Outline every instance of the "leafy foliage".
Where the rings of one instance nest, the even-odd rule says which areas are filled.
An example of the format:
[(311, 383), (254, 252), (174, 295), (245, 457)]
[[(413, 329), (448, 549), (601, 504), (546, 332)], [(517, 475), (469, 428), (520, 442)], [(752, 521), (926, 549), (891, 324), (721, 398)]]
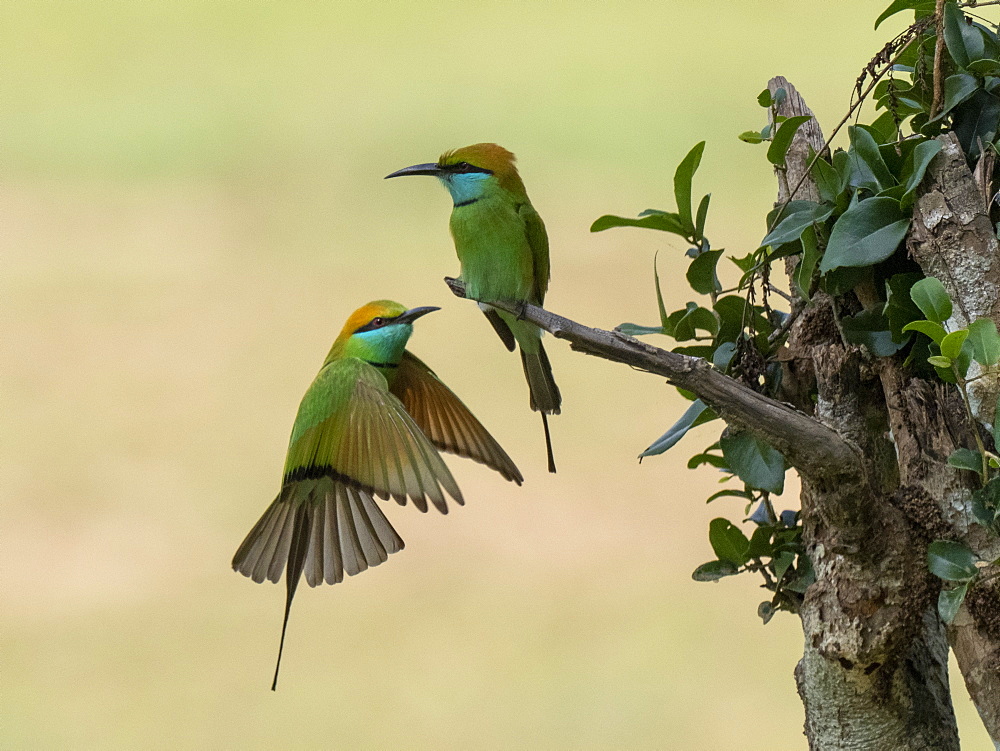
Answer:
[[(782, 350), (792, 319), (771, 304), (775, 296), (808, 302), (821, 291), (837, 300), (837, 325), (844, 341), (866, 349), (873, 357), (898, 357), (918, 374), (956, 384), (968, 408), (967, 382), (973, 362), (983, 369), (1000, 366), (1000, 336), (994, 323), (983, 318), (961, 329), (952, 321), (953, 306), (940, 280), (925, 277), (908, 256), (905, 246), (918, 189), (943, 144), (936, 136), (954, 131), (972, 166), (987, 151), (997, 151), (1000, 138), (1000, 39), (995, 31), (968, 17), (954, 0), (945, 3), (943, 96), (934, 96), (935, 0), (896, 0), (876, 19), (875, 26), (899, 12), (913, 11), (915, 22), (895, 46), (889, 45), (878, 74), (874, 62), (864, 73), (880, 79), (871, 89), (877, 115), (873, 121), (849, 126), (847, 148), (808, 153), (808, 170), (819, 200), (805, 200), (794, 195), (769, 213), (759, 246), (727, 257), (740, 273), (736, 286), (726, 290), (720, 277), (723, 249), (713, 247), (706, 233), (710, 194), (694, 206), (693, 180), (705, 152), (705, 142), (697, 143), (680, 162), (673, 176), (675, 210), (646, 209), (635, 218), (604, 215), (591, 225), (594, 232), (616, 227), (637, 227), (669, 233), (685, 240), (689, 260), (685, 277), (692, 292), (703, 297), (668, 313), (654, 259), (654, 279), (659, 325), (620, 324), (619, 331), (635, 336), (664, 335), (678, 343), (673, 351), (707, 359), (718, 370), (767, 395), (779, 394), (782, 376)], [(778, 451), (750, 433), (726, 429), (713, 445), (688, 460), (689, 469), (709, 465), (721, 473), (720, 483), (741, 482), (713, 494), (707, 499), (736, 498), (745, 503), (745, 522), (754, 525), (749, 537), (734, 521), (719, 517), (710, 523), (709, 542), (717, 558), (695, 569), (695, 580), (714, 581), (743, 572), (758, 572), (774, 596), (757, 610), (765, 624), (777, 610), (796, 611), (812, 574), (796, 512), (774, 513), (771, 497), (784, 489), (786, 461)], [(747, 144), (767, 143), (765, 159), (777, 171), (785, 170), (790, 147), (811, 116), (785, 117), (778, 112), (788, 93), (782, 88), (762, 91), (756, 101), (769, 114), (765, 126), (738, 135)], [(950, 466), (979, 474), (982, 487), (972, 499), (977, 522), (994, 532), (1000, 531), (1000, 462), (978, 438), (977, 449), (961, 448), (948, 459)], [(927, 562), (933, 572), (955, 585), (941, 593), (941, 618), (953, 618), (977, 572), (971, 552), (956, 543), (940, 541), (931, 545)], [(639, 457), (656, 456), (674, 447), (690, 430), (718, 419), (710, 404), (695, 399), (681, 417)], [(792, 289), (782, 292), (771, 279), (772, 264), (792, 258)], [(1000, 443), (1000, 419), (996, 420), (994, 445)]]

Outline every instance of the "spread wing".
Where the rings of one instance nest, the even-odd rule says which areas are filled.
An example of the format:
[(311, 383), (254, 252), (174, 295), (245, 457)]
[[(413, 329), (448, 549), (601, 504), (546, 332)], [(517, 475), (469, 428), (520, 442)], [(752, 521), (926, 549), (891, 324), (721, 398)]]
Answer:
[(524, 223), (526, 234), (533, 258), (534, 283), (533, 292), (535, 299), (529, 300), (534, 304), (542, 306), (549, 282), (550, 272), (550, 266), (548, 240), (544, 224), (540, 216), (528, 202), (518, 205), (518, 213)]
[(428, 509), (428, 500), (443, 513), (448, 512), (444, 492), (463, 504), (460, 490), (436, 449), (395, 395), (389, 393), (385, 378), (370, 364), (351, 358), (325, 365), (304, 396), (292, 431), (282, 490), (244, 540), (233, 559), (233, 568), (256, 581), (278, 581), (286, 568), (289, 582), (289, 604), (299, 577), (303, 572), (310, 586), (341, 581), (345, 573), (352, 575), (385, 561), (390, 554), (403, 549), (403, 542), (372, 497), (393, 498), (403, 505), (409, 498), (422, 512)]
[(524, 478), (508, 455), (486, 429), (453, 392), (419, 359), (407, 351), (399, 364), (391, 390), (399, 399), (409, 414), (421, 429), (439, 449), (482, 463), (497, 471), (506, 479), (520, 485)]
[(444, 491), (463, 504), (461, 492), (440, 455), (397, 397), (389, 392), (385, 378), (371, 365), (354, 357), (327, 364), (320, 372), (303, 399), (293, 430), (285, 467), (285, 482), (325, 476), (383, 498), (392, 497), (402, 505), (408, 498), (422, 511), (426, 511), (428, 499), (443, 513), (448, 513)]

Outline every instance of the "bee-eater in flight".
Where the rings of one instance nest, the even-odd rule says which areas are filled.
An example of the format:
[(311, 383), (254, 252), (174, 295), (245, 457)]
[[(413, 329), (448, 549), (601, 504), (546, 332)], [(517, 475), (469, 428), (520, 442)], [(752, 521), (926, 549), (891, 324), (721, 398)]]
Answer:
[[(453, 200), (450, 226), (461, 268), (460, 278), (464, 282), (467, 296), (473, 299), (519, 302), (542, 306), (550, 273), (548, 241), (543, 221), (531, 204), (515, 165), (515, 155), (496, 144), (481, 143), (447, 152), (435, 163), (419, 164), (396, 171), (386, 178), (410, 175), (429, 175), (437, 177), (448, 190)], [(553, 378), (550, 364), (541, 341), (541, 329), (504, 311), (481, 305), (484, 313), (509, 351), (519, 345), (525, 376), (529, 386), (531, 409), (541, 412), (545, 435), (549, 472), (556, 472), (546, 415), (560, 413), (561, 397)]]
[(415, 320), (438, 307), (409, 308), (385, 299), (358, 308), (349, 318), (300, 404), (291, 435), (280, 492), (237, 550), (231, 566), (256, 582), (279, 580), (284, 570), (286, 581), (286, 599), (282, 632), (272, 690), (275, 690), (292, 599), (303, 573), (309, 586), (333, 584), (385, 561), (389, 554), (402, 550), (405, 545), (373, 498), (393, 499), (403, 506), (407, 500), (426, 513), (429, 501), (442, 513), (447, 513), (446, 493), (460, 505), (465, 501), (439, 450), (473, 459), (496, 470), (506, 479), (520, 485), (524, 478), (504, 450), (450, 389), (425, 364), (405, 349)]

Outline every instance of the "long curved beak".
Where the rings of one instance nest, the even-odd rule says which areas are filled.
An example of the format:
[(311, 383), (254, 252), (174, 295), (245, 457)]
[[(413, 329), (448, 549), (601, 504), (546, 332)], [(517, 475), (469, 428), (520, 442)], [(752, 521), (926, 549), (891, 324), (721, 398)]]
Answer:
[(401, 169), (386, 176), (385, 179), (401, 176), (416, 175), (423, 175), (438, 176), (444, 173), (436, 163), (426, 163), (411, 166)]
[(417, 319), (429, 313), (440, 310), (440, 307), (428, 306), (423, 306), (410, 309), (406, 311), (397, 317), (394, 322), (398, 324), (403, 323), (410, 324)]

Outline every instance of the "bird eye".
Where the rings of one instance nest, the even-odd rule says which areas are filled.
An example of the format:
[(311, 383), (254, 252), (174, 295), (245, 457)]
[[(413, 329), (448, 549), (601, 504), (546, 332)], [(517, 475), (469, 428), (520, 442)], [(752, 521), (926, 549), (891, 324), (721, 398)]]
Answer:
[(375, 317), (371, 322), (372, 325), (378, 327), (384, 325), (385, 319), (381, 317)]
[(471, 171), (472, 167), (469, 163), (465, 162), (460, 162), (456, 164), (457, 171), (466, 172)]

